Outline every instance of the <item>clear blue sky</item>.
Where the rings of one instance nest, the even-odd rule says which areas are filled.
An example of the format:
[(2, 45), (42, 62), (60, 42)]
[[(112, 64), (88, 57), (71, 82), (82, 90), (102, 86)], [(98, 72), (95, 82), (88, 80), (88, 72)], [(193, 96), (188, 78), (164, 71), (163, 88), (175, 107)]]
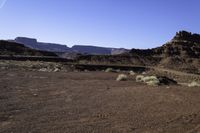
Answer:
[[(170, 40), (175, 35), (176, 31), (182, 30), (186, 30), (197, 33), (200, 33), (200, 0), (7, 0), (3, 7), (0, 10), (0, 39), (12, 39), (18, 36), (32, 37), (45, 42), (55, 42), (68, 45), (69, 46), (76, 45), (93, 45), (111, 47), (140, 48), (150, 48), (158, 46)], [(4, 0), (0, 0), (1, 3)]]

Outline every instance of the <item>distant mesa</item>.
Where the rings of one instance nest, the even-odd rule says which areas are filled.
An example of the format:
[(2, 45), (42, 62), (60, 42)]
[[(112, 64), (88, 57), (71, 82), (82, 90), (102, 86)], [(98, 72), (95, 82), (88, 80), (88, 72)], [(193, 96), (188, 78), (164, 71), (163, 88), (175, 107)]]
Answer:
[(58, 44), (52, 43), (48, 43), (38, 42), (37, 39), (22, 37), (17, 37), (14, 41), (18, 43), (24, 44), (26, 46), (34, 49), (47, 51), (51, 52), (62, 53), (78, 53), (82, 54), (97, 55), (114, 55), (123, 53), (128, 51), (127, 49), (123, 49), (122, 47), (121, 49), (115, 48), (109, 48), (93, 46), (87, 45), (89, 46), (81, 45), (74, 45), (74, 46), (70, 48), (65, 45)]
[(22, 37), (17, 37), (14, 41), (18, 43), (24, 44), (24, 45), (33, 49), (41, 50), (45, 51), (54, 52), (68, 52), (69, 50), (69, 48), (65, 45), (50, 43), (48, 43), (38, 42), (37, 39)]

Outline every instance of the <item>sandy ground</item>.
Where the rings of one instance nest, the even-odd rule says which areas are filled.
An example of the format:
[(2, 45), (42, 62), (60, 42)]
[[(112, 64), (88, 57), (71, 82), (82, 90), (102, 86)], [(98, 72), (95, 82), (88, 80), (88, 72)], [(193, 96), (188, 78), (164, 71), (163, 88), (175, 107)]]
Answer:
[(96, 72), (60, 72), (56, 73), (52, 72), (34, 72), (23, 70), (0, 70), (0, 133), (196, 133), (200, 132), (200, 88), (191, 88), (180, 86), (167, 86), (151, 87), (134, 81), (134, 77), (129, 77), (128, 81), (119, 82), (115, 81), (118, 74), (114, 73)]

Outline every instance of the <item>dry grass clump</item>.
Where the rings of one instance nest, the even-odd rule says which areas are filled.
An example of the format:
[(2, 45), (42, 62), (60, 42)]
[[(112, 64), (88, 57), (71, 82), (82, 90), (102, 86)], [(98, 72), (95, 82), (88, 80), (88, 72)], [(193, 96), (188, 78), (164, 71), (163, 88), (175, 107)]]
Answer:
[(143, 80), (144, 76), (142, 75), (137, 75), (136, 78), (136, 82), (143, 82)]
[(146, 75), (147, 73), (146, 72), (142, 72), (142, 75)]
[(147, 85), (156, 86), (160, 84), (160, 80), (155, 76), (147, 76), (143, 78), (143, 82), (147, 84)]
[(191, 83), (187, 85), (190, 87), (200, 87), (200, 82), (194, 81)]
[(112, 68), (108, 68), (104, 71), (108, 73), (110, 72), (113, 72), (113, 69)]
[(122, 71), (119, 69), (116, 70), (113, 70), (114, 72), (119, 73)]
[(116, 80), (117, 81), (126, 81), (128, 78), (128, 76), (124, 74), (120, 74), (120, 76), (119, 74)]
[(135, 74), (135, 72), (134, 71), (130, 71), (129, 74), (129, 75), (134, 76)]
[(136, 76), (136, 82), (143, 82), (147, 84), (148, 85), (152, 86), (156, 86), (160, 84), (160, 80), (155, 76), (147, 76), (140, 75)]

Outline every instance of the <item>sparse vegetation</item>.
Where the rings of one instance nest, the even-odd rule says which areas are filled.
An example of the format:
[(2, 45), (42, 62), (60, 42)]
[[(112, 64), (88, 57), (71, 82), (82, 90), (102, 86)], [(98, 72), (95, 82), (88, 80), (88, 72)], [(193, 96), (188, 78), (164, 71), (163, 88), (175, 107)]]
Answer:
[(160, 80), (155, 76), (147, 76), (143, 78), (143, 81), (146, 82), (157, 80)]
[(122, 70), (118, 69), (116, 71), (117, 73), (121, 73), (119, 72)]
[(191, 87), (200, 87), (200, 82), (194, 81), (187, 86)]
[(61, 70), (59, 68), (55, 68), (54, 71), (55, 72), (59, 72)]
[(112, 68), (108, 68), (104, 71), (108, 73), (109, 72), (113, 72), (113, 69)]
[(136, 82), (143, 82), (143, 80), (144, 76), (142, 75), (137, 75), (136, 78)]
[(147, 76), (140, 75), (136, 76), (136, 82), (143, 82), (147, 84), (147, 85), (156, 86), (160, 84), (160, 83), (159, 79), (155, 76)]
[(129, 73), (132, 77), (133, 75), (134, 77), (135, 73), (134, 71), (130, 71)]
[(142, 72), (142, 75), (146, 75), (147, 73), (146, 72)]
[(176, 81), (167, 77), (163, 76), (149, 76), (137, 75), (136, 78), (136, 82), (142, 82), (148, 85), (154, 86), (163, 85), (176, 85), (177, 83)]
[(147, 85), (156, 86), (160, 84), (160, 83), (159, 79), (155, 76), (147, 76), (143, 78), (143, 80)]
[(50, 62), (36, 61), (13, 61), (1, 60), (0, 64), (0, 68), (9, 69), (13, 68), (17, 69), (19, 68), (25, 70), (35, 71), (46, 72), (56, 72), (65, 71), (66, 73), (67, 69), (71, 69), (68, 67), (63, 67), (66, 66), (61, 63)]
[(124, 74), (120, 74), (120, 76), (119, 74), (116, 80), (117, 81), (126, 81), (128, 78), (128, 76)]

